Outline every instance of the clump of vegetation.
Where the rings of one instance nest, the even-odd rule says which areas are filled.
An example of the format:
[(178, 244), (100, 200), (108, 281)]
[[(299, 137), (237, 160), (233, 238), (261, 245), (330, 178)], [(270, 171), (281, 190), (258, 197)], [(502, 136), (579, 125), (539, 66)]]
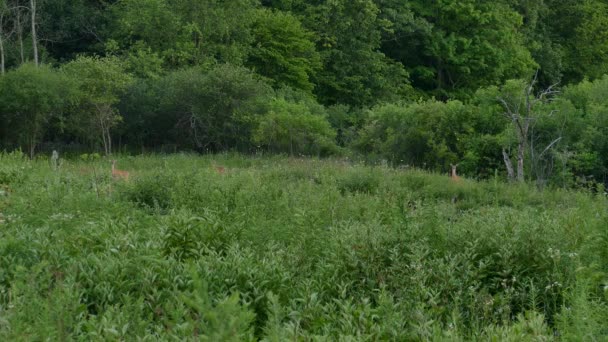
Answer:
[(165, 173), (158, 173), (154, 174), (150, 174), (139, 177), (131, 183), (122, 184), (120, 188), (121, 195), (127, 200), (143, 208), (151, 210), (157, 209), (166, 210), (171, 207), (172, 197), (174, 186), (176, 181), (174, 177)]
[(163, 252), (166, 256), (170, 256), (182, 261), (187, 259), (199, 257), (207, 253), (225, 253), (231, 243), (237, 241), (239, 229), (229, 229), (226, 223), (222, 222), (218, 217), (209, 212), (205, 213), (204, 217), (189, 216), (187, 212), (179, 212), (172, 215), (167, 218), (168, 222), (164, 230), (163, 245)]
[[(21, 157), (2, 155), (5, 167), (25, 168), (29, 176), (12, 185), (11, 193), (0, 199), (2, 237), (0, 244), (0, 339), (5, 340), (50, 336), (59, 339), (179, 339), (198, 338), (246, 340), (271, 339), (458, 340), (482, 339), (521, 340), (587, 337), (601, 341), (608, 336), (604, 324), (608, 318), (608, 260), (605, 224), (607, 217), (605, 196), (547, 188), (543, 192), (520, 184), (509, 184), (493, 181), (452, 180), (447, 176), (420, 171), (351, 165), (342, 161), (283, 158), (247, 158), (236, 155), (195, 156), (183, 155), (125, 158), (120, 167), (135, 175), (129, 179), (111, 179), (108, 160), (83, 162), (99, 173), (91, 186), (91, 174), (82, 171), (83, 160), (69, 161), (54, 171), (44, 159), (30, 161)], [(227, 169), (223, 174), (216, 171), (219, 164)]]
[(353, 170), (338, 178), (337, 183), (338, 188), (342, 194), (349, 193), (358, 193), (371, 194), (376, 191), (380, 184), (380, 176), (371, 169), (362, 169), (360, 170)]

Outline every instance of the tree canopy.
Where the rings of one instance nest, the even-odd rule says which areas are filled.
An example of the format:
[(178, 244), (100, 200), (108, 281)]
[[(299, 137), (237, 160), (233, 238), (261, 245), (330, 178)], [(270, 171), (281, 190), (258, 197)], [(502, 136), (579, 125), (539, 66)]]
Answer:
[[(337, 154), (445, 171), (449, 164), (460, 163), (460, 171), (484, 178), (499, 174), (509, 176), (509, 164), (517, 160), (520, 178), (548, 180), (565, 185), (577, 184), (586, 179), (606, 183), (608, 166), (605, 129), (606, 116), (604, 92), (608, 63), (608, 2), (604, 0), (496, 0), (123, 0), (0, 0), (0, 149), (27, 148), (31, 155), (45, 143), (106, 152), (155, 149), (252, 152), (261, 149), (279, 153), (320, 155)], [(534, 99), (535, 107), (525, 111), (523, 98)], [(542, 97), (551, 88), (551, 99)]]

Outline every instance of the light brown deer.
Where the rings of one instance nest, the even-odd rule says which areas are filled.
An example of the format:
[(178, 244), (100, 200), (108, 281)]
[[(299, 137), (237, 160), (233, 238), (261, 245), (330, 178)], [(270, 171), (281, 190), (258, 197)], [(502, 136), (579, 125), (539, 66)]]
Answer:
[(450, 164), (451, 166), (452, 171), (451, 172), (451, 178), (452, 180), (457, 182), (461, 181), (460, 175), (459, 177), (457, 174), (457, 170), (458, 164), (454, 165), (455, 164)]
[[(461, 182), (461, 180), (460, 176), (457, 175), (457, 170), (458, 164), (455, 165), (450, 163), (452, 171), (451, 174), (451, 178), (452, 182), (456, 182), (457, 183)], [(460, 200), (458, 193), (452, 197), (451, 201), (453, 204)]]
[(212, 166), (218, 174), (224, 174), (226, 171), (225, 167), (221, 166), (218, 166), (215, 161), (212, 161), (211, 164)]
[(115, 164), (116, 166), (116, 160), (112, 160), (112, 170), (111, 168), (112, 173), (112, 177), (115, 179), (119, 179), (128, 180), (130, 175), (128, 171), (125, 171), (116, 169)]

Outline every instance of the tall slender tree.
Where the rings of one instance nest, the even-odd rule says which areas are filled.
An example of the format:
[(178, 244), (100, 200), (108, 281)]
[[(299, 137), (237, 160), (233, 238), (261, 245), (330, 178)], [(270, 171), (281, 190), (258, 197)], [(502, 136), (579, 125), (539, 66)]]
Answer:
[(8, 8), (5, 0), (0, 0), (0, 74), (4, 74), (5, 72), (5, 60), (4, 39), (4, 19), (8, 11)]
[(34, 63), (37, 67), (39, 64), (38, 46), (36, 26), (37, 21), (36, 20), (36, 4), (37, 4), (36, 0), (30, 0), (31, 32), (32, 43), (34, 62)]

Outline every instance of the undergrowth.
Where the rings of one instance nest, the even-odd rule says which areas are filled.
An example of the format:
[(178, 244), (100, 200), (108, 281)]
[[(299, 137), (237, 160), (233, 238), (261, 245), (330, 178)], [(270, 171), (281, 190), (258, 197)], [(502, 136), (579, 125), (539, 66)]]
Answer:
[(471, 340), (497, 341), (608, 340), (608, 201), (596, 195), (562, 190), (537, 191), (526, 185), (510, 185), (494, 180), (480, 183), (466, 180), (456, 183), (445, 176), (418, 171), (351, 165), (344, 162), (226, 155), (202, 157), (190, 155), (119, 157), (118, 166), (131, 173), (130, 181), (114, 181), (110, 176), (108, 160), (65, 160), (55, 172), (44, 158), (31, 162), (19, 154), (0, 154), (0, 340), (261, 340), (272, 341), (295, 340), (427, 340), (448, 341)]

